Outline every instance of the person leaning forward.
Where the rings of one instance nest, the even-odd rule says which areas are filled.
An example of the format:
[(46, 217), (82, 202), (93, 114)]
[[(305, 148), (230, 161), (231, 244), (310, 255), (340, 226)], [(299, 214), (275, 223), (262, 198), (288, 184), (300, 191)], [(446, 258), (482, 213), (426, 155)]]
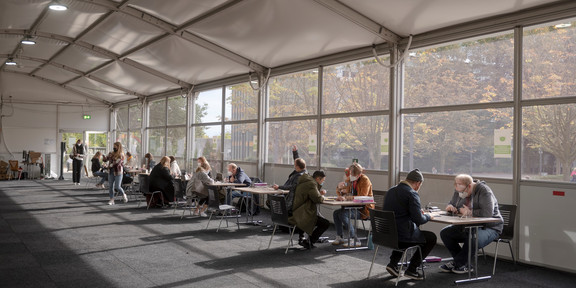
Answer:
[(325, 177), (317, 176), (318, 180), (307, 174), (303, 174), (299, 179), (295, 191), (292, 214), (289, 218), (289, 223), (304, 231), (309, 235), (309, 240), (302, 240), (302, 246), (309, 249), (313, 247), (322, 234), (327, 230), (330, 224), (328, 220), (318, 215), (317, 208), (317, 204), (324, 202), (324, 197), (318, 189), (319, 181), (323, 181)]
[[(398, 184), (387, 191), (384, 202), (383, 211), (394, 211), (398, 234), (399, 248), (403, 249), (417, 245), (421, 248), (422, 258), (419, 253), (414, 253), (411, 259), (405, 274), (406, 277), (416, 280), (422, 280), (424, 276), (416, 270), (421, 264), (423, 258), (427, 257), (437, 242), (437, 237), (433, 232), (420, 230), (419, 226), (426, 223), (434, 217), (428, 213), (423, 213), (418, 192), (423, 182), (423, 177), (419, 170), (416, 169), (409, 172), (405, 179)], [(390, 257), (390, 261), (386, 268), (391, 275), (397, 277), (399, 273), (398, 264), (402, 256), (402, 252), (398, 251), (393, 251)]]

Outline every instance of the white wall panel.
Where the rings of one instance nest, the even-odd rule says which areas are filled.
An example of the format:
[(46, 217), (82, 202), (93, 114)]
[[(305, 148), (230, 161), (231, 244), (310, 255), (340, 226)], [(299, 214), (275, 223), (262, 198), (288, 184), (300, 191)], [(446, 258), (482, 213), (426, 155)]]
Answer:
[[(519, 258), (528, 262), (575, 272), (576, 268), (574, 261), (576, 257), (576, 223), (572, 214), (576, 201), (576, 187), (570, 189), (533, 186), (529, 184), (521, 184), (520, 193), (520, 212), (519, 227), (520, 253)], [(554, 191), (565, 192), (564, 196), (554, 196)]]

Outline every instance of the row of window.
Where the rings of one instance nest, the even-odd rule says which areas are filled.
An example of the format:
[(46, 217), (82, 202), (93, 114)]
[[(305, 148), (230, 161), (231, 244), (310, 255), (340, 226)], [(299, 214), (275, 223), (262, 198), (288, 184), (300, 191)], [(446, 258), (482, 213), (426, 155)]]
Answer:
[[(514, 55), (514, 31), (509, 31), (437, 46), (410, 50), (404, 62), (401, 109), (409, 109), (410, 113), (402, 112), (401, 149), (403, 172), (417, 167), (426, 172), (444, 174), (470, 173), (477, 177), (512, 178), (514, 141), (514, 109), (514, 93), (521, 94), (522, 140), (520, 145), (522, 161), (521, 174), (526, 179), (565, 181), (576, 180), (576, 172), (572, 173), (576, 155), (576, 75), (571, 71), (576, 71), (576, 22), (568, 20), (523, 29), (522, 55)], [(265, 163), (292, 164), (291, 145), (298, 145), (301, 156), (311, 165), (325, 167), (345, 167), (356, 159), (367, 169), (388, 170), (389, 147), (390, 71), (371, 58), (273, 77), (268, 81), (263, 128)], [(148, 135), (147, 150), (155, 156), (172, 155), (192, 165), (192, 159), (202, 155), (216, 163), (227, 161), (258, 162), (258, 94), (247, 82), (198, 93), (188, 104), (187, 99), (178, 96), (151, 101), (147, 106), (148, 122), (144, 125), (141, 105), (136, 104), (117, 108), (117, 138), (137, 154), (141, 152), (141, 132), (145, 129)], [(522, 85), (515, 92), (514, 57), (522, 58)], [(190, 127), (186, 127), (187, 107), (193, 107)], [(191, 142), (191, 151), (187, 152), (187, 131)], [(538, 99), (557, 99), (549, 103)]]

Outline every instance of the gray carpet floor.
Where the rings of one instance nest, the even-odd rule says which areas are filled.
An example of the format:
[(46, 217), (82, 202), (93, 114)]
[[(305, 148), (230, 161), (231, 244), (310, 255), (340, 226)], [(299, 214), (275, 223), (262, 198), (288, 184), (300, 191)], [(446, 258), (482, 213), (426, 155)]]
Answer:
[[(285, 256), (284, 251), (289, 235), (281, 231), (273, 240), (271, 249), (266, 249), (271, 233), (258, 226), (242, 224), (238, 230), (234, 224), (217, 232), (218, 221), (212, 221), (206, 231), (207, 219), (188, 216), (180, 220), (181, 210), (172, 216), (172, 209), (147, 209), (137, 206), (137, 201), (111, 206), (106, 205), (108, 191), (95, 189), (91, 186), (75, 186), (69, 181), (45, 180), (0, 181), (0, 287), (393, 287), (393, 278), (384, 270), (391, 250), (379, 249), (371, 279), (365, 279), (375, 250), (336, 252), (335, 247), (327, 243), (320, 243), (312, 250), (293, 248)], [(488, 281), (466, 284), (467, 287), (576, 287), (576, 275), (569, 273), (523, 264), (499, 260), (496, 275)], [(461, 275), (438, 273), (438, 262), (426, 265), (426, 280), (417, 282), (403, 277), (397, 287), (455, 287), (454, 281), (465, 277)], [(487, 262), (480, 259), (478, 270), (480, 275), (489, 275), (493, 258), (488, 257)], [(442, 257), (449, 257), (445, 247), (438, 245), (431, 254)], [(269, 214), (264, 210), (255, 218), (265, 224), (270, 224)], [(325, 235), (333, 239), (336, 234), (332, 225)]]

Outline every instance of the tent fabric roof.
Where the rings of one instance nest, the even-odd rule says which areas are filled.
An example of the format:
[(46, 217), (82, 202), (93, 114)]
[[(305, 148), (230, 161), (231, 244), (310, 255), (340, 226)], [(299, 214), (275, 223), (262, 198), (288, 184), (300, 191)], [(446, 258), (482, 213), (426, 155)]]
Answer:
[[(399, 42), (411, 34), (416, 35), (463, 23), (561, 1), (547, 0), (497, 0), (475, 1), (449, 0), (222, 0), (174, 0), (168, 1), (146, 0), (59, 0), (70, 8), (66, 11), (54, 11), (47, 9), (52, 0), (1, 0), (0, 8), (0, 92), (18, 97), (16, 85), (29, 86), (28, 97), (38, 94), (55, 94), (36, 89), (35, 81), (49, 82), (54, 89), (64, 89), (82, 99), (109, 104), (190, 88), (196, 85), (240, 75), (244, 75), (298, 62), (379, 44)], [(19, 41), (30, 35), (37, 45), (22, 45)], [(3, 63), (11, 57), (19, 64), (10, 67)]]

